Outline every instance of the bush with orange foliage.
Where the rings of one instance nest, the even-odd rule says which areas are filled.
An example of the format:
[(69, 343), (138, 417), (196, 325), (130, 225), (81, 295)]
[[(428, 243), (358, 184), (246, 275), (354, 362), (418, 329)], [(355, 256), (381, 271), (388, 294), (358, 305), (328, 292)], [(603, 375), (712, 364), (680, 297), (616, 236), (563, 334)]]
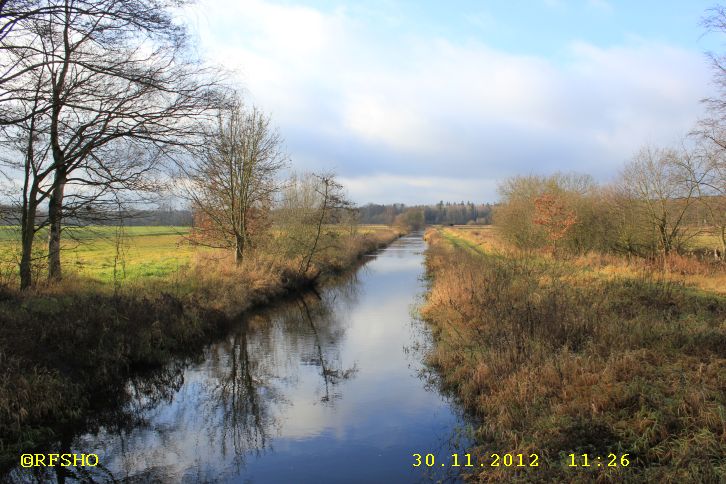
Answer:
[(557, 243), (567, 235), (567, 234), (577, 222), (577, 216), (573, 210), (569, 209), (561, 199), (553, 194), (546, 193), (537, 197), (534, 202), (535, 208), (535, 216), (533, 220), (534, 224), (538, 225), (544, 228), (553, 253), (556, 251)]

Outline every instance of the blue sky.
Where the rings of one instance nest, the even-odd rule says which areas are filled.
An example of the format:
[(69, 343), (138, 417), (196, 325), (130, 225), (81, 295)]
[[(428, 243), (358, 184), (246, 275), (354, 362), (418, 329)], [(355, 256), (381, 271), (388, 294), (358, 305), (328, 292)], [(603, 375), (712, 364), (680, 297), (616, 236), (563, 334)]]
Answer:
[(704, 52), (723, 50), (723, 39), (714, 34), (705, 35), (699, 21), (713, 2), (687, 1), (660, 1), (565, 0), (426, 2), (380, 0), (363, 2), (243, 0), (239, 1), (201, 0), (185, 13), (205, 57), (233, 72), (248, 101), (271, 113), (282, 134), (296, 170), (335, 170), (348, 188), (350, 196), (358, 203), (399, 201), (410, 204), (450, 200), (495, 201), (498, 181), (516, 174), (584, 171), (604, 182), (614, 177), (633, 153), (643, 144), (676, 145), (703, 113), (699, 100), (711, 94), (710, 71)]

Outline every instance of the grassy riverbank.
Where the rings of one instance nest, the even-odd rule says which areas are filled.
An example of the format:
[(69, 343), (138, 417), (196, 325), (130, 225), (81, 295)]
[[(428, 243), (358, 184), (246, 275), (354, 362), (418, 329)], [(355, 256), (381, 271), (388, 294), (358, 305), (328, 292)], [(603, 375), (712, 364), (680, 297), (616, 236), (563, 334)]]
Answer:
[[(715, 482), (726, 479), (726, 312), (726, 298), (697, 286), (688, 286), (666, 275), (644, 270), (625, 275), (594, 270), (574, 261), (560, 261), (536, 254), (525, 255), (508, 251), (505, 244), (491, 232), (481, 242), (453, 229), (436, 229), (428, 231), (427, 270), (432, 282), (422, 316), (433, 325), (436, 342), (428, 361), (441, 372), (443, 382), (482, 423), (476, 430), (477, 447), (472, 452), (481, 456), (493, 453), (539, 454), (540, 467), (490, 467), (472, 477), (479, 480), (577, 482), (595, 480), (606, 481), (628, 479), (638, 482)], [(570, 467), (570, 453), (576, 454), (579, 467)], [(620, 457), (628, 454), (629, 466), (621, 466)], [(616, 454), (616, 466), (610, 467), (609, 454)], [(582, 466), (584, 453), (589, 454), (589, 467)]]
[[(125, 280), (123, 284), (71, 274), (64, 283), (42, 287), (22, 293), (7, 289), (0, 293), (0, 445), (0, 470), (16, 464), (20, 452), (27, 452), (84, 422), (92, 411), (110, 402), (120, 405), (132, 398), (125, 386), (126, 379), (136, 372), (160, 367), (176, 356), (193, 356), (212, 338), (223, 333), (245, 311), (262, 306), (293, 291), (327, 280), (357, 264), (362, 255), (393, 242), (401, 233), (387, 228), (378, 227), (338, 237), (335, 243), (318, 257), (313, 268), (305, 274), (298, 273), (299, 261), (263, 252), (252, 255), (237, 267), (229, 254), (206, 250), (189, 255), (182, 252), (178, 268), (162, 276)], [(167, 243), (147, 234), (138, 250)], [(167, 258), (173, 253), (157, 248), (153, 252)], [(99, 271), (107, 270), (101, 262)], [(169, 238), (167, 233), (157, 236)], [(107, 242), (93, 241), (97, 245)]]

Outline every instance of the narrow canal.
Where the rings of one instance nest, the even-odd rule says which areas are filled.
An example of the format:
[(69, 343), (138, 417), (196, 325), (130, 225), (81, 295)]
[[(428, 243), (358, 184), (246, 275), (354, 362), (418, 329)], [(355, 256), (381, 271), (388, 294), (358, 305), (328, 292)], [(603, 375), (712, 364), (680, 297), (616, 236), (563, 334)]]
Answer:
[(70, 451), (98, 454), (99, 466), (88, 471), (87, 477), (95, 481), (148, 482), (344, 483), (456, 482), (456, 468), (415, 466), (414, 453), (435, 454), (440, 461), (449, 461), (452, 453), (463, 453), (464, 440), (458, 437), (464, 424), (454, 404), (440, 394), (424, 375), (420, 348), (428, 343), (427, 329), (414, 317), (414, 306), (423, 292), (423, 253), (425, 246), (420, 233), (402, 238), (374, 256), (354, 274), (339, 283), (246, 319), (225, 339), (208, 347), (197, 361), (178, 361), (150, 377), (135, 379), (129, 383), (133, 397), (116, 426), (101, 425), (94, 432), (72, 438)]

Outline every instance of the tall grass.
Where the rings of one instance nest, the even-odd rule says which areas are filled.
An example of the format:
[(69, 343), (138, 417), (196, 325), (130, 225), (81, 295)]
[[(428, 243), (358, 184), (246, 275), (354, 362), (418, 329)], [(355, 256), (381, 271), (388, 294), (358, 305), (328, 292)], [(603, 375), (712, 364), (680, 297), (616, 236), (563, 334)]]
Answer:
[[(538, 468), (490, 468), (474, 477), (479, 480), (542, 481), (632, 480), (642, 482), (715, 482), (726, 480), (726, 316), (726, 298), (687, 289), (664, 278), (643, 273), (639, 278), (583, 278), (577, 265), (523, 255), (489, 255), (451, 244), (437, 231), (429, 231), (426, 261), (432, 285), (421, 315), (433, 324), (436, 340), (428, 361), (442, 373), (444, 382), (479, 419), (477, 452), (539, 453), (544, 464)], [(630, 453), (631, 465), (623, 468), (568, 468), (571, 453), (599, 455)]]
[[(726, 295), (726, 264), (711, 257), (702, 257), (697, 253), (692, 255), (670, 254), (666, 257), (647, 258), (631, 256), (623, 256), (595, 251), (577, 255), (569, 254), (564, 258), (578, 268), (576, 275), (581, 278), (641, 278), (648, 275), (654, 275), (666, 277), (673, 282), (706, 291), (715, 292)], [(490, 254), (507, 254), (515, 256), (512, 246), (503, 241), (499, 229), (493, 226), (484, 226), (480, 227), (460, 227), (440, 229), (441, 235), (453, 244), (463, 246), (475, 251)], [(548, 251), (532, 249), (527, 254), (545, 261), (554, 259)]]

